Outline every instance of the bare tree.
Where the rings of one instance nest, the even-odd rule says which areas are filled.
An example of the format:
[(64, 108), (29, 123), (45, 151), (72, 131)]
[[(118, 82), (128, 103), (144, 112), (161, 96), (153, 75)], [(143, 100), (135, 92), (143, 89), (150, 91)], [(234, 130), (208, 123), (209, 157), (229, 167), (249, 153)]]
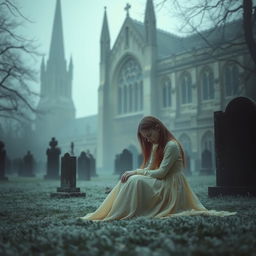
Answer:
[(35, 97), (39, 95), (31, 90), (31, 82), (36, 82), (36, 71), (31, 66), (31, 62), (34, 61), (37, 54), (33, 41), (29, 40), (18, 34), (17, 29), (21, 26), (23, 21), (30, 22), (26, 17), (25, 18), (13, 1), (9, 0), (2, 0), (0, 3), (0, 117), (5, 118), (10, 118), (19, 121), (26, 119), (31, 119), (31, 114), (36, 112), (34, 105)]
[[(180, 26), (180, 31), (188, 33), (197, 34), (209, 47), (212, 51), (211, 56), (216, 52), (220, 50), (227, 50), (231, 48), (247, 46), (254, 65), (249, 65), (245, 66), (241, 63), (237, 63), (245, 69), (254, 73), (256, 72), (256, 48), (255, 37), (256, 7), (251, 0), (197, 0), (191, 1), (169, 0), (155, 0), (158, 8), (169, 7), (171, 12), (176, 14), (182, 23)], [(209, 39), (218, 29), (218, 33), (222, 33), (222, 38), (227, 38), (227, 33), (229, 37), (229, 40), (217, 42), (213, 42)], [(242, 31), (239, 31), (239, 27), (235, 30), (229, 32), (227, 24), (241, 20), (241, 27)], [(207, 33), (203, 32), (208, 29)]]

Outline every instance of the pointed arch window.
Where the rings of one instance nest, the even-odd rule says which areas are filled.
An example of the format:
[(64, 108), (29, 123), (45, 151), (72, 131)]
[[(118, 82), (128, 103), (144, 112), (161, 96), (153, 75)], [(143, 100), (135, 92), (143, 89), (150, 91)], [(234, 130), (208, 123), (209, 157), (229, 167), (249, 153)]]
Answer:
[(118, 76), (118, 94), (117, 92), (118, 98), (117, 100), (118, 104), (118, 113), (123, 114), (141, 111), (143, 106), (143, 89), (142, 70), (138, 62), (133, 58), (129, 58), (122, 67)]
[(172, 87), (171, 84), (171, 80), (169, 78), (165, 78), (162, 82), (162, 97), (163, 107), (166, 108), (171, 106), (171, 91)]
[(213, 72), (208, 68), (202, 72), (201, 79), (201, 86), (202, 98), (203, 100), (207, 100), (214, 99), (214, 81)]
[(233, 64), (229, 64), (231, 65), (226, 65), (224, 71), (224, 80), (225, 92), (225, 96), (232, 96), (238, 94), (239, 80), (239, 71), (237, 65)]
[(192, 103), (192, 82), (191, 75), (187, 72), (181, 76), (181, 104), (185, 104)]

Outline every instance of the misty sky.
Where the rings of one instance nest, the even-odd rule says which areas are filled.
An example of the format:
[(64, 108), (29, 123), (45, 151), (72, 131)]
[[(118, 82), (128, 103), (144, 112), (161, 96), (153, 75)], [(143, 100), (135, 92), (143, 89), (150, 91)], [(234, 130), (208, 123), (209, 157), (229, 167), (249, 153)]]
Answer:
[[(126, 15), (124, 8), (127, 3), (127, 0), (61, 0), (64, 39), (65, 55), (68, 62), (72, 53), (74, 68), (73, 93), (73, 98), (76, 109), (76, 117), (88, 116), (97, 113), (97, 91), (99, 83), (99, 41), (104, 11), (104, 6), (107, 6), (107, 10), (111, 40), (111, 46), (114, 43)], [(23, 14), (33, 22), (25, 22), (21, 31), (22, 35), (36, 40), (39, 52), (46, 55), (47, 60), (49, 50), (56, 0), (16, 0), (17, 5), (20, 7)], [(156, 8), (157, 24), (158, 28), (173, 32), (177, 31), (177, 20), (171, 12), (171, 8), (161, 8)], [(130, 14), (131, 17), (140, 21), (144, 21), (144, 15), (146, 0), (129, 0), (131, 5)], [(41, 59), (38, 59), (36, 66), (40, 68)]]

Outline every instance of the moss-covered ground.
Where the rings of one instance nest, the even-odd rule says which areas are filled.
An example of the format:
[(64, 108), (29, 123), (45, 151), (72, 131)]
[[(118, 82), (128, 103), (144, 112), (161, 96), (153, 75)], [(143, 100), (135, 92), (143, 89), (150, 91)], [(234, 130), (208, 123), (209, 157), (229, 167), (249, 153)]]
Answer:
[(50, 197), (50, 192), (55, 192), (60, 182), (56, 181), (47, 181), (40, 177), (36, 178), (29, 178), (9, 177), (9, 182), (0, 182), (0, 255), (54, 255), (93, 255), (104, 256), (125, 255), (137, 256), (150, 255), (154, 256), (185, 255), (206, 256), (217, 255), (239, 255), (243, 256), (256, 255), (256, 198), (232, 197), (208, 198), (207, 188), (215, 184), (215, 176), (193, 176), (188, 178), (193, 189), (207, 209), (237, 211), (237, 215), (226, 217), (195, 216), (177, 217), (166, 219), (147, 219), (142, 217), (129, 220), (102, 222), (82, 221), (77, 218), (95, 210), (106, 196), (105, 187), (113, 187), (118, 177), (104, 174), (89, 181), (78, 182), (77, 186), (87, 194), (86, 198), (71, 198), (59, 199)]

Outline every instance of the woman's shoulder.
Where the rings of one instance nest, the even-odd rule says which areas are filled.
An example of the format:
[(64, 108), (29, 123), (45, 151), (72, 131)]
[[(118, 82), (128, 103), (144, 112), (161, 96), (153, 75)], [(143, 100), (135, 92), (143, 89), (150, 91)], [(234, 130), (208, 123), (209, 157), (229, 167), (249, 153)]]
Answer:
[(179, 147), (178, 142), (175, 140), (170, 140), (166, 143), (165, 150), (169, 149), (168, 150), (174, 149), (178, 149)]
[(166, 144), (166, 146), (169, 145), (176, 145), (177, 147), (178, 143), (176, 140), (172, 139), (173, 140), (169, 140)]

